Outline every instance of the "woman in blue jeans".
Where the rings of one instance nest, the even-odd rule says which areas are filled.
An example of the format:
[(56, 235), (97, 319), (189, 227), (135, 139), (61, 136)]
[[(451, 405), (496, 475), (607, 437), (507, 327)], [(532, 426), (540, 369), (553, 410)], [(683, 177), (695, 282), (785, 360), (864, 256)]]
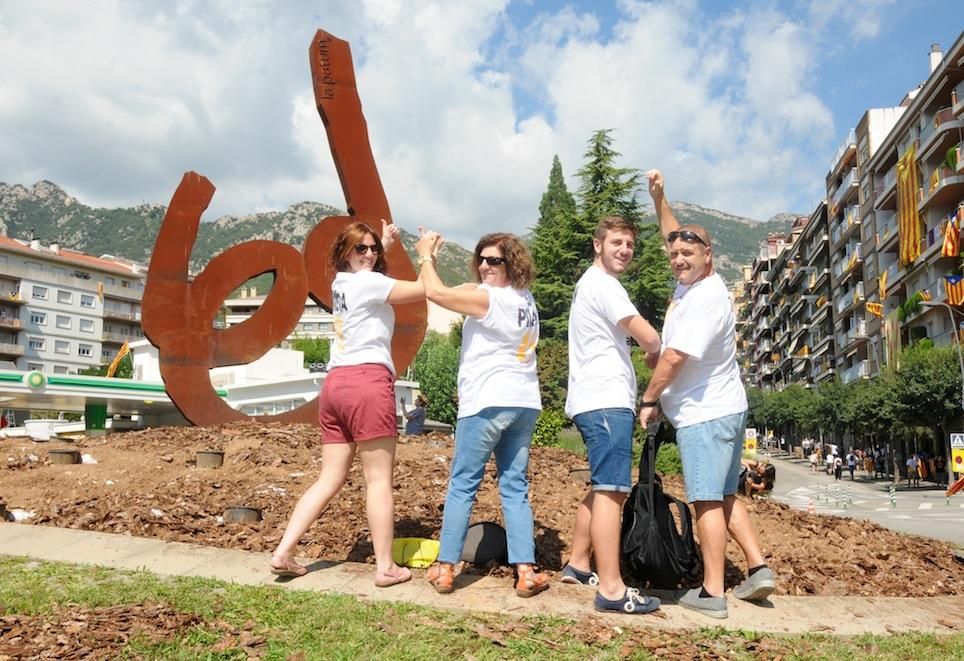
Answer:
[(531, 437), (541, 406), (535, 350), (539, 337), (539, 321), (535, 303), (528, 288), (534, 274), (530, 252), (516, 236), (509, 234), (490, 234), (482, 237), (475, 249), (470, 267), (477, 282), (450, 289), (441, 282), (433, 262), (442, 241), (436, 232), (424, 232), (416, 245), (420, 278), (426, 289), (426, 298), (443, 307), (465, 315), (458, 381), (459, 405), (455, 447), (444, 511), (438, 564), (430, 568), (427, 580), (442, 594), (453, 590), (454, 565), (460, 560), (475, 499), (489, 457), (495, 454), (500, 493), (507, 536), (509, 563), (517, 567), (516, 593), (524, 598), (532, 596), (548, 588), (548, 576), (534, 570), (535, 552), (532, 509), (529, 501), (527, 472)]

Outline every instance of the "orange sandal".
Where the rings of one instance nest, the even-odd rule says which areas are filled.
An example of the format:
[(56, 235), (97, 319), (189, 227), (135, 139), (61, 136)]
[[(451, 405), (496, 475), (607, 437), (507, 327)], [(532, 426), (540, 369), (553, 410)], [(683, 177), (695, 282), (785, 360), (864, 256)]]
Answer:
[(547, 573), (537, 573), (532, 565), (524, 564), (517, 564), (518, 579), (515, 587), (517, 595), (524, 598), (529, 598), (546, 590), (549, 586), (549, 577)]
[(454, 581), (454, 569), (453, 565), (445, 563), (440, 563), (430, 567), (427, 573), (427, 580), (435, 589), (438, 593), (443, 594), (451, 593), (454, 589), (453, 585)]

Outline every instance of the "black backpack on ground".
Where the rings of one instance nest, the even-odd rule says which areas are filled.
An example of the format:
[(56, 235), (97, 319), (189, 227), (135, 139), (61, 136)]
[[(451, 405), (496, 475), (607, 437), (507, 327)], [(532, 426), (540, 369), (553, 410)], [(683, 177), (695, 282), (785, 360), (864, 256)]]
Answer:
[[(700, 557), (693, 537), (693, 517), (687, 504), (663, 492), (661, 480), (655, 473), (655, 458), (658, 444), (657, 433), (649, 433), (640, 462), (639, 478), (624, 506), (621, 533), (621, 560), (624, 573), (655, 588), (675, 589), (682, 581), (697, 576), (700, 568)], [(675, 506), (680, 518), (682, 531), (678, 530), (670, 505)]]

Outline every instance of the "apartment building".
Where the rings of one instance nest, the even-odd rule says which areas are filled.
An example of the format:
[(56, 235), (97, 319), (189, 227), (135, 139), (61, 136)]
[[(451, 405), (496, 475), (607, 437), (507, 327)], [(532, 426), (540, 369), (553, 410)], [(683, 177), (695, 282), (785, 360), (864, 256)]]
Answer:
[(880, 358), (886, 362), (903, 346), (922, 337), (929, 338), (939, 345), (953, 342), (960, 318), (952, 319), (945, 307), (906, 306), (917, 293), (934, 301), (946, 301), (945, 276), (960, 272), (960, 257), (943, 257), (941, 251), (945, 228), (964, 200), (964, 163), (960, 157), (964, 140), (964, 37), (962, 32), (945, 56), (935, 44), (930, 55), (931, 74), (915, 94), (908, 95), (903, 104), (904, 110), (866, 165), (873, 184), (873, 212), (868, 215), (878, 242), (872, 258), (877, 276), (873, 293), (883, 308), (883, 321), (873, 319), (868, 326), (868, 335), (881, 347)]
[[(324, 308), (309, 298), (305, 300), (304, 311), (297, 325), (293, 328), (288, 337), (288, 341), (298, 338), (323, 338), (330, 339), (334, 337), (334, 324), (333, 315)], [(232, 327), (245, 321), (258, 311), (267, 298), (268, 294), (259, 294), (258, 289), (254, 287), (245, 287), (240, 290), (237, 297), (225, 300), (224, 305), (224, 327)]]
[(106, 255), (97, 257), (62, 248), (56, 243), (45, 246), (35, 239), (28, 241), (0, 236), (0, 361), (12, 362), (17, 369), (40, 371), (49, 374), (66, 374), (111, 361), (125, 341), (142, 338), (140, 302), (143, 292), (146, 267), (127, 260)]
[[(952, 320), (945, 307), (913, 306), (914, 298), (946, 302), (945, 276), (960, 273), (961, 257), (940, 254), (946, 226), (964, 202), (964, 32), (944, 56), (936, 45), (930, 54), (930, 75), (925, 83), (908, 93), (897, 107), (868, 109), (834, 154), (826, 178), (826, 200), (820, 203), (800, 232), (775, 243), (770, 237), (751, 267), (746, 287), (751, 291), (750, 303), (740, 312), (749, 320), (740, 337), (747, 383), (768, 389), (792, 382), (810, 385), (838, 375), (843, 383), (876, 375), (901, 347), (926, 336), (939, 345), (952, 342), (964, 313)], [(807, 284), (801, 289), (796, 285), (803, 276)]]

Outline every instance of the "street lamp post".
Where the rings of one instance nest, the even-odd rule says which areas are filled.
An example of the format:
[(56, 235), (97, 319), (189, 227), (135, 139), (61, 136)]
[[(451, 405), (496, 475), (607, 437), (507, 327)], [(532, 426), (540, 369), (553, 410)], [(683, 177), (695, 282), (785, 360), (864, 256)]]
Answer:
[[(964, 412), (964, 353), (962, 353), (960, 337), (954, 315), (954, 310), (947, 302), (941, 301), (920, 301), (920, 306), (928, 308), (942, 307), (947, 310), (951, 323), (951, 327), (955, 337), (955, 344), (957, 351), (961, 373), (962, 383), (961, 402), (962, 412)], [(946, 460), (948, 483), (949, 485), (953, 480), (952, 462)]]

